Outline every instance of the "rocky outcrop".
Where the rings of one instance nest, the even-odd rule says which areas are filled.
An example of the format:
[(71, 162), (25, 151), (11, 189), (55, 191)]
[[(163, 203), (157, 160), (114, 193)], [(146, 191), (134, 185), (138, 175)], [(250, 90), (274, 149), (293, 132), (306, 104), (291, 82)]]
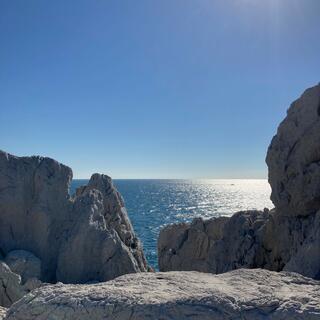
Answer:
[[(140, 243), (136, 237), (130, 222), (121, 197), (113, 185), (110, 177), (104, 175), (94, 174), (88, 185), (80, 188), (73, 199), (69, 194), (69, 185), (72, 178), (72, 173), (71, 169), (49, 158), (37, 157), (16, 157), (0, 151), (0, 252), (11, 268), (21, 274), (23, 282), (32, 275), (38, 275), (41, 266), (40, 277), (41, 281), (54, 282), (59, 281), (81, 283), (89, 281), (104, 281), (126, 273), (144, 271), (148, 269)], [(34, 258), (21, 259), (21, 250), (27, 250)]]
[(226, 217), (213, 218), (208, 220), (203, 220), (200, 218), (194, 219), (191, 224), (177, 224), (171, 225), (161, 230), (158, 241), (158, 251), (159, 267), (161, 271), (182, 270), (195, 270), (203, 272), (221, 273), (241, 267), (252, 268), (259, 266), (264, 263), (264, 258), (266, 253), (262, 245), (262, 234), (265, 223), (270, 217), (270, 212), (266, 210), (262, 212), (258, 211), (250, 211), (240, 212), (234, 215), (230, 218)]
[(17, 249), (27, 250), (40, 258), (42, 265), (42, 279), (49, 281), (54, 281), (58, 254), (59, 250), (59, 243), (64, 237), (67, 232), (71, 218), (71, 212), (70, 208), (72, 204), (69, 198), (68, 190), (70, 181), (72, 177), (72, 173), (71, 169), (49, 158), (35, 157), (16, 157), (0, 151), (0, 247), (4, 254)]
[(91, 285), (69, 285), (59, 284), (47, 286), (35, 290), (13, 305), (8, 312), (6, 320), (32, 320), (57, 319), (80, 320), (103, 319), (139, 320), (148, 319), (203, 319), (244, 319), (251, 320), (268, 319), (281, 320), (285, 319), (314, 320), (320, 318), (320, 299), (319, 282), (301, 276), (297, 274), (283, 273), (277, 273), (264, 270), (253, 270), (241, 269), (219, 275), (193, 272), (145, 273), (125, 275), (109, 282)]
[(243, 267), (250, 268), (264, 268), (277, 271), (286, 270), (296, 272), (315, 279), (320, 279), (320, 84), (306, 91), (301, 98), (292, 104), (284, 121), (280, 124), (277, 134), (273, 139), (268, 151), (267, 162), (269, 169), (269, 181), (272, 188), (272, 194), (271, 198), (275, 205), (275, 209), (268, 211), (239, 212), (229, 218), (214, 218), (207, 221), (196, 219), (190, 224), (181, 224), (168, 226), (160, 232), (158, 244), (158, 254), (160, 271), (181, 270), (194, 270), (215, 273), (219, 273)]
[(261, 266), (275, 271), (285, 270), (295, 272), (316, 279), (320, 279), (320, 211), (308, 216), (298, 217), (289, 217), (278, 212), (274, 211), (270, 218), (266, 223), (263, 230), (263, 237), (262, 242), (263, 246), (266, 251), (266, 263)]
[(93, 190), (99, 190), (102, 195), (103, 209), (102, 213), (108, 230), (114, 230), (124, 246), (128, 248), (128, 252), (133, 256), (132, 261), (136, 264), (135, 268), (138, 270), (145, 270), (148, 268), (146, 262), (140, 242), (133, 231), (133, 228), (128, 216), (123, 199), (121, 195), (114, 186), (111, 178), (106, 175), (93, 174), (87, 186), (82, 187), (77, 190), (77, 196), (82, 195)]
[(276, 136), (273, 138), (268, 150), (266, 161), (269, 169), (269, 182), (272, 188), (271, 199), (278, 211), (282, 214), (293, 216), (306, 216), (314, 213), (319, 210), (320, 206), (320, 84), (305, 91), (303, 95), (289, 107), (286, 117), (279, 127)]
[(144, 260), (141, 248), (137, 239), (135, 250), (136, 255), (140, 260), (141, 264), (139, 265), (132, 252), (128, 246), (121, 240), (119, 235), (114, 228), (110, 228), (105, 218), (105, 208), (102, 193), (95, 189), (89, 189), (78, 196), (74, 204), (74, 209), (78, 216), (70, 230), (70, 234), (65, 242), (61, 247), (58, 260), (57, 273), (57, 280), (67, 283), (83, 283), (93, 281), (106, 281), (114, 278), (121, 274), (132, 273), (146, 270), (146, 265), (143, 264)]
[(161, 271), (186, 270), (194, 270), (203, 272), (220, 273), (240, 268), (263, 268), (275, 271), (283, 270), (301, 273), (303, 275), (316, 279), (320, 279), (320, 211), (313, 215), (301, 218), (291, 218), (278, 214), (276, 210), (264, 210), (263, 212), (257, 211), (251, 211), (239, 212), (230, 217), (213, 218), (208, 220), (196, 219), (191, 224), (176, 224), (168, 226), (161, 230), (158, 241), (158, 251), (159, 267)]

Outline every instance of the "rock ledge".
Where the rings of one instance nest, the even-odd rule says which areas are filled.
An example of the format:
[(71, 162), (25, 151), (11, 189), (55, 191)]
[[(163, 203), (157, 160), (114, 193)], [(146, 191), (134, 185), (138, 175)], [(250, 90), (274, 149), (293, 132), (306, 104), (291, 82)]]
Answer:
[(251, 270), (247, 269), (240, 269), (234, 271), (218, 275), (194, 272), (142, 273), (125, 275), (109, 282), (90, 285), (67, 285), (63, 284), (49, 285), (35, 290), (16, 303), (9, 309), (6, 320), (25, 320), (66, 319), (70, 320), (115, 319), (127, 320), (142, 319), (160, 319), (164, 320), (175, 319), (181, 320), (186, 319), (244, 319), (248, 320), (267, 319), (281, 320), (286, 319), (303, 319), (314, 320), (320, 318), (320, 282), (296, 274), (283, 272), (278, 273), (260, 269)]

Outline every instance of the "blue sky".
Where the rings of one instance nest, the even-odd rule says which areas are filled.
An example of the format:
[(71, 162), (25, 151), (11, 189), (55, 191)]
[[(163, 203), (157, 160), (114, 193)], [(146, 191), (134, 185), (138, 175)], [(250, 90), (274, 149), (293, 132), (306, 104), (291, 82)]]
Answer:
[(106, 173), (115, 178), (263, 178), (268, 175), (264, 161), (267, 147), (290, 103), (301, 94), (304, 89), (320, 81), (320, 40), (319, 0), (142, 0), (135, 1), (115, 0), (46, 0), (0, 0), (0, 149), (18, 155), (43, 155), (52, 157), (72, 167), (76, 178), (87, 178), (94, 172)]

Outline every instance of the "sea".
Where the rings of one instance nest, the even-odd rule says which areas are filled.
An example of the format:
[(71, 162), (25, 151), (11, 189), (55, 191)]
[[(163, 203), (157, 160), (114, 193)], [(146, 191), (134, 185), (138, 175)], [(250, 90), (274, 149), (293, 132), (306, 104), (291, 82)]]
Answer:
[[(267, 180), (259, 179), (232, 179), (186, 180), (153, 180), (115, 179), (114, 184), (123, 197), (126, 205), (127, 211), (135, 231), (142, 243), (148, 263), (156, 270), (158, 270), (157, 255), (157, 240), (159, 232), (166, 225), (179, 222), (188, 222), (197, 217), (201, 217), (205, 219), (222, 216), (229, 216), (238, 211), (244, 210), (269, 208), (273, 207), (270, 197), (271, 190)], [(78, 180), (74, 179), (71, 184), (70, 191), (72, 195), (77, 187), (87, 184), (88, 180)]]

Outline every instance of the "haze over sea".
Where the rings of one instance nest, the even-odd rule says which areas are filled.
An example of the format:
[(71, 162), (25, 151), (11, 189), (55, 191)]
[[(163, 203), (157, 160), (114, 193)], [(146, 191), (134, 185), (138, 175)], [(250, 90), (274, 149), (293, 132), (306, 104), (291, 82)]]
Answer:
[[(135, 231), (143, 245), (147, 260), (151, 266), (157, 269), (157, 239), (160, 229), (165, 225), (178, 222), (188, 222), (197, 217), (208, 218), (222, 216), (229, 216), (238, 211), (244, 210), (255, 209), (272, 208), (273, 206), (269, 199), (271, 190), (267, 180), (259, 179), (191, 180), (133, 180), (117, 179), (113, 182), (124, 198), (127, 210)], [(88, 180), (75, 180), (71, 182), (70, 192), (72, 195), (77, 187), (87, 184)]]

